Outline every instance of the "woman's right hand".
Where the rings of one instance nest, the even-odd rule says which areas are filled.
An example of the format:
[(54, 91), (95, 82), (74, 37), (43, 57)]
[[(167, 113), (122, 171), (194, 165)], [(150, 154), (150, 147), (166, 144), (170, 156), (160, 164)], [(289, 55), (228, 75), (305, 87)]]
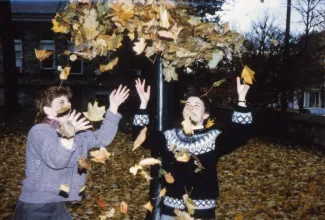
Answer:
[(145, 79), (141, 84), (141, 80), (139, 78), (135, 80), (136, 84), (135, 85), (137, 92), (141, 101), (140, 109), (146, 109), (147, 107), (148, 102), (150, 98), (150, 86), (151, 85), (147, 86), (147, 90), (145, 92)]

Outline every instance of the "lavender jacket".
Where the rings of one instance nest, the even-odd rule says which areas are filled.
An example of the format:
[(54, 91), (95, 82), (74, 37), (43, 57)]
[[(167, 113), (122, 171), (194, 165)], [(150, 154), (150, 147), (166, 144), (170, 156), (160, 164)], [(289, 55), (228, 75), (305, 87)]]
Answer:
[[(118, 123), (122, 116), (119, 114), (114, 114), (108, 110), (99, 130), (95, 132), (91, 131), (86, 131), (78, 133), (74, 139), (74, 143), (71, 149), (65, 148), (61, 143), (59, 137), (55, 128), (45, 123), (38, 124), (32, 127), (28, 135), (26, 150), (26, 177), (23, 183), (22, 192), (19, 198), (20, 201), (28, 203), (45, 203), (66, 201), (81, 200), (80, 189), (85, 185), (86, 177), (85, 173), (78, 173), (78, 161), (80, 156), (87, 158), (88, 149), (104, 147), (110, 144), (117, 133)], [(70, 189), (67, 195), (62, 194), (59, 189), (61, 184), (68, 184)]]

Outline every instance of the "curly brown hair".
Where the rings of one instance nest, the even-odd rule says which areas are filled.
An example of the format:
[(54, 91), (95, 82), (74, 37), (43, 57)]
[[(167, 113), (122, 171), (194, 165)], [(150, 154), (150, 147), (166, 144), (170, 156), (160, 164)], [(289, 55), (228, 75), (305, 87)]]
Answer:
[(52, 86), (40, 92), (37, 99), (35, 100), (36, 104), (36, 111), (35, 124), (40, 123), (43, 121), (46, 116), (46, 115), (43, 109), (46, 106), (51, 107), (51, 104), (54, 99), (62, 96), (66, 96), (70, 101), (73, 95), (69, 87), (62, 87)]

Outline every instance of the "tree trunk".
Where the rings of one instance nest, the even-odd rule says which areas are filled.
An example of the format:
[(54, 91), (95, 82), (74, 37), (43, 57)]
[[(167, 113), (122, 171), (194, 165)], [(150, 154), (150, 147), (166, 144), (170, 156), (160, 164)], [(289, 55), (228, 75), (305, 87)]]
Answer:
[(2, 46), (4, 57), (3, 55), (4, 83), (4, 108), (5, 114), (9, 116), (13, 113), (15, 113), (19, 111), (17, 92), (17, 75), (15, 60), (14, 35), (13, 37), (14, 29), (12, 22), (11, 7), (10, 0), (2, 0), (0, 3), (0, 31), (2, 42)]

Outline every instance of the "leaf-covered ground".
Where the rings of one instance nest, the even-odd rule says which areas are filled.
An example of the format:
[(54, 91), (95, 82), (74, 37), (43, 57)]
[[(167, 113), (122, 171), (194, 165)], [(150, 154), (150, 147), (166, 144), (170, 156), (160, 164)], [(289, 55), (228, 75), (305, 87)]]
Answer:
[[(315, 150), (307, 150), (301, 147), (292, 147), (264, 139), (252, 139), (247, 145), (240, 148), (235, 152), (221, 159), (218, 165), (219, 179), (221, 194), (218, 204), (217, 213), (218, 219), (325, 219), (325, 161), (323, 152)], [(128, 203), (129, 219), (144, 219), (145, 211), (142, 207), (147, 201), (149, 184), (141, 176), (133, 177), (129, 172), (129, 168), (139, 161), (143, 155), (148, 156), (149, 152), (143, 149), (131, 153), (132, 145), (129, 135), (119, 133), (113, 143), (108, 149), (113, 155), (105, 165), (92, 162), (93, 170), (89, 172), (85, 198), (79, 203), (74, 203), (67, 205), (74, 219), (99, 219), (99, 215), (104, 214), (104, 206), (118, 208), (121, 201)], [(11, 219), (16, 205), (21, 188), (21, 182), (24, 177), (26, 132), (16, 131), (10, 132), (5, 129), (0, 129), (0, 196), (1, 200), (0, 207), (0, 219)]]

